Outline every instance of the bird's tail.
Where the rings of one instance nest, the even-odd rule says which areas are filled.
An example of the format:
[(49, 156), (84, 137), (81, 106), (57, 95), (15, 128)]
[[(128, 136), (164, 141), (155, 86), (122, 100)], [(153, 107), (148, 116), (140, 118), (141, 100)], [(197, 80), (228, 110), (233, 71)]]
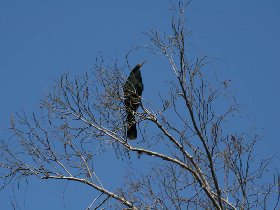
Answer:
[(135, 117), (132, 113), (128, 113), (127, 118), (127, 125), (128, 123), (127, 128), (128, 126), (127, 133), (127, 138), (131, 140), (133, 140), (137, 138), (137, 131), (136, 126)]

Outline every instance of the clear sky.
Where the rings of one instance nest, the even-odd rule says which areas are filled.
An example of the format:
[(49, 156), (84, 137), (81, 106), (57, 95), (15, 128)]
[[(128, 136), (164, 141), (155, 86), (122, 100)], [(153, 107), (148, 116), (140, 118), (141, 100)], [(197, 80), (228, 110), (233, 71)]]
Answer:
[[(66, 0), (50, 0), (46, 1), (30, 0), (0, 0), (0, 107), (0, 129), (8, 127), (10, 114), (23, 108), (28, 112), (36, 111), (42, 95), (63, 72), (69, 72), (74, 75), (80, 75), (84, 72), (91, 69), (96, 57), (101, 51), (113, 58), (118, 57), (123, 58), (132, 45), (142, 43), (145, 37), (142, 33), (154, 28), (164, 31), (168, 29), (170, 16), (169, 7), (169, 0), (86, 0), (82, 1)], [(186, 12), (188, 27), (192, 32), (190, 49), (201, 55), (206, 55), (215, 60), (217, 71), (227, 79), (231, 79), (232, 88), (243, 111), (250, 121), (264, 137), (264, 141), (258, 149), (260, 154), (271, 154), (276, 152), (280, 149), (279, 133), (280, 105), (279, 82), (280, 72), (279, 68), (280, 54), (280, 0), (193, 0)], [(25, 194), (26, 200), (24, 209), (80, 209), (88, 204), (91, 192), (84, 190), (83, 195), (70, 193), (78, 187), (74, 185), (57, 189), (57, 182), (50, 182), (43, 184), (34, 184), (30, 183)], [(149, 90), (153, 90), (153, 79), (157, 75), (164, 77), (163, 64), (152, 62), (146, 66), (150, 70), (142, 73), (145, 84), (145, 97), (150, 98)], [(11, 209), (10, 200), (14, 198), (10, 188), (0, 193), (0, 209)], [(132, 65), (145, 59), (140, 53), (139, 58), (133, 56)], [(17, 200), (22, 207), (22, 197)], [(273, 167), (279, 168), (279, 164), (274, 163)], [(66, 188), (65, 199), (62, 191)]]

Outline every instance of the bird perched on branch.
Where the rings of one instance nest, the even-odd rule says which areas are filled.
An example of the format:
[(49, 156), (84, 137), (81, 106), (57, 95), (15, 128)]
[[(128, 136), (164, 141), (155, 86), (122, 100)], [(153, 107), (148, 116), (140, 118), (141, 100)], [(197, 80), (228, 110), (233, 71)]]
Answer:
[(137, 110), (140, 104), (141, 100), (141, 96), (144, 88), (143, 86), (141, 74), (140, 69), (142, 66), (146, 61), (142, 62), (144, 63), (138, 64), (137, 64), (131, 72), (125, 84), (123, 89), (125, 98), (124, 100), (127, 116), (127, 135), (128, 139), (133, 140), (137, 138), (137, 133), (135, 117), (135, 113)]

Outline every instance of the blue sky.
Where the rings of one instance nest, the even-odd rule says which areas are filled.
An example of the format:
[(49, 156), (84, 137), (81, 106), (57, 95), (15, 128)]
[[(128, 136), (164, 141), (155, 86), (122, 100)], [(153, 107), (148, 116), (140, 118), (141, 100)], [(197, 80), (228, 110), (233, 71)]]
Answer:
[[(84, 72), (91, 69), (96, 57), (101, 51), (113, 58), (118, 57), (122, 59), (128, 51), (132, 45), (142, 43), (145, 37), (142, 32), (146, 32), (154, 28), (164, 31), (168, 30), (170, 14), (168, 10), (169, 6), (169, 0), (144, 0), (140, 1), (132, 0), (86, 0), (82, 1), (64, 0), (57, 1), (13, 0), (0, 0), (0, 97), (1, 101), (0, 118), (0, 128), (3, 129), (8, 126), (10, 114), (23, 108), (29, 112), (36, 111), (43, 92), (49, 88), (62, 73), (69, 72), (74, 75), (80, 75)], [(277, 152), (280, 145), (278, 131), (279, 127), (280, 111), (279, 79), (280, 43), (280, 0), (211, 0), (193, 0), (186, 12), (187, 16), (187, 25), (192, 31), (190, 49), (200, 55), (207, 55), (216, 62), (215, 67), (225, 79), (231, 79), (232, 88), (245, 115), (264, 137), (264, 141), (258, 148), (258, 154), (269, 154)], [(56, 182), (32, 185), (30, 181), (26, 196), (26, 209), (62, 209), (64, 204), (62, 198), (63, 190), (55, 190)], [(164, 64), (149, 62), (146, 67), (151, 71), (143, 72), (143, 79), (145, 83), (145, 97), (151, 97), (148, 91), (153, 89), (154, 75), (161, 75), (163, 80), (165, 75), (162, 71)], [(0, 192), (1, 205), (6, 209), (11, 209), (9, 199), (13, 196), (8, 187), (4, 192)], [(71, 189), (76, 187), (72, 185), (68, 188), (65, 200), (66, 209), (79, 209), (76, 202), (70, 205), (66, 203), (72, 198)], [(139, 54), (139, 59), (136, 55), (131, 59), (132, 65), (145, 59), (145, 55)], [(46, 195), (52, 195), (45, 208), (40, 205), (46, 200)], [(87, 204), (85, 200), (91, 196), (89, 192), (85, 190), (86, 198), (81, 201)], [(39, 202), (30, 199), (29, 195), (35, 196)], [(276, 162), (272, 167), (279, 167)]]

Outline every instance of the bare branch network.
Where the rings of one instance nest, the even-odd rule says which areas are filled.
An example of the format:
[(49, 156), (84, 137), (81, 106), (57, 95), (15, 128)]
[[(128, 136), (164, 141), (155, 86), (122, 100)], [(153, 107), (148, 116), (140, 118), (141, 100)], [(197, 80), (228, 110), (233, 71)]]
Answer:
[[(105, 65), (102, 59), (97, 60), (92, 73), (86, 73), (81, 77), (73, 78), (64, 73), (51, 91), (44, 96), (40, 108), (41, 113), (28, 116), (23, 112), (11, 118), (11, 130), (13, 134), (9, 140), (2, 140), (0, 149), (1, 155), (0, 161), (2, 186), (4, 187), (15, 180), (34, 176), (44, 180), (54, 179), (78, 182), (96, 190), (100, 195), (90, 203), (88, 209), (195, 209), (266, 209), (271, 195), (276, 195), (275, 208), (278, 206), (277, 187), (279, 180), (267, 185), (261, 184), (261, 179), (267, 168), (270, 159), (264, 159), (260, 162), (254, 162), (254, 146), (259, 139), (258, 135), (252, 136), (245, 133), (237, 134), (229, 121), (234, 118), (238, 106), (225, 97), (223, 82), (213, 88), (207, 78), (209, 71), (204, 70), (208, 61), (207, 56), (190, 61), (186, 41), (188, 34), (185, 28), (184, 11), (187, 3), (180, 2), (179, 6), (173, 8), (174, 15), (171, 26), (172, 33), (167, 35), (156, 30), (146, 33), (149, 43), (143, 47), (148, 53), (166, 58), (174, 77), (169, 80), (169, 92), (159, 97), (160, 105), (151, 104), (148, 98), (141, 98), (141, 109), (134, 113), (141, 134), (136, 141), (128, 141), (126, 135), (127, 128), (123, 89), (126, 78), (124, 72), (124, 68), (120, 68), (117, 63), (111, 65)], [(134, 153), (140, 158), (130, 163), (134, 168), (141, 163), (143, 156), (152, 163), (152, 167), (142, 173), (132, 170), (125, 179), (125, 188), (111, 190), (107, 187), (106, 180), (102, 182), (93, 166), (93, 159), (105, 151), (111, 151), (117, 158), (121, 157), (125, 165)]]

